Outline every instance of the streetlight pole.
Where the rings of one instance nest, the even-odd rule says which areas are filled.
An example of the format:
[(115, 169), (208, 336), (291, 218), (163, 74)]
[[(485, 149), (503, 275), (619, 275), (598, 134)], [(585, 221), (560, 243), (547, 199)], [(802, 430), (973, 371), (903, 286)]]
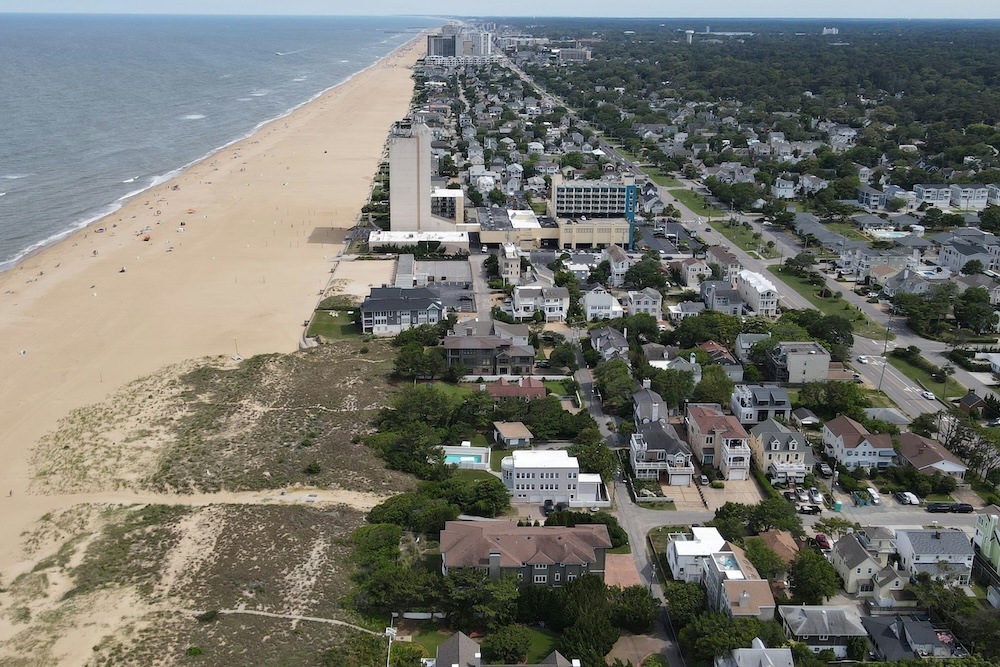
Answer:
[(384, 635), (388, 640), (387, 656), (386, 663), (386, 667), (389, 667), (390, 661), (392, 640), (397, 636), (397, 631), (394, 627), (390, 626), (385, 628)]

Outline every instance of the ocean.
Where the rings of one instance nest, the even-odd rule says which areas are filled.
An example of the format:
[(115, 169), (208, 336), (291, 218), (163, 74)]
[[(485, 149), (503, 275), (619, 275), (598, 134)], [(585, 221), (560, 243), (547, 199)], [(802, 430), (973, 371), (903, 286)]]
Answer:
[(218, 149), (248, 136), (263, 124), (280, 117), (368, 67), (425, 28), (441, 25), (441, 20), (412, 17), (281, 17), (34, 15), (0, 14), (0, 270), (11, 267), (26, 255), (119, 208), (124, 201), (168, 179)]

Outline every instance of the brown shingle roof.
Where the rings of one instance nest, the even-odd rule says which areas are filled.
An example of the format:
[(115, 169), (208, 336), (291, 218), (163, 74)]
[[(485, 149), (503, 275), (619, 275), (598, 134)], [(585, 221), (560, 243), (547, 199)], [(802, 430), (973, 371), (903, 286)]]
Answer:
[(777, 554), (780, 559), (787, 565), (795, 558), (799, 551), (799, 545), (793, 536), (788, 531), (778, 530), (770, 530), (758, 535), (765, 545)]
[(937, 441), (911, 433), (904, 433), (899, 436), (899, 453), (906, 461), (919, 470), (938, 462), (945, 461), (964, 467), (966, 466), (959, 458), (947, 450)]
[(731, 415), (725, 415), (713, 408), (706, 406), (696, 406), (688, 406), (689, 415), (698, 426), (699, 431), (703, 434), (715, 433), (717, 431), (725, 437), (746, 439), (750, 437), (737, 418)]
[(547, 527), (517, 526), (514, 522), (498, 521), (449, 521), (441, 534), (440, 545), (447, 567), (488, 567), (490, 552), (500, 552), (500, 567), (520, 567), (522, 563), (533, 564), (588, 564), (596, 562), (596, 548), (611, 548), (611, 543), (606, 525), (600, 524), (584, 524), (572, 528), (555, 526)]

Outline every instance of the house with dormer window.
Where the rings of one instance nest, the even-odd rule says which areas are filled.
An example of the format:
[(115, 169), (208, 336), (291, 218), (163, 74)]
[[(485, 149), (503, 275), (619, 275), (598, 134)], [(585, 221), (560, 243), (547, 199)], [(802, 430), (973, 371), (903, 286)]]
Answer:
[(691, 449), (684, 441), (680, 439), (673, 426), (657, 421), (644, 424), (637, 424), (635, 433), (630, 436), (629, 455), (630, 463), (637, 479), (659, 479), (664, 476), (667, 485), (690, 485), (694, 474)]
[(716, 466), (727, 480), (744, 480), (750, 477), (751, 450), (748, 444), (749, 435), (735, 416), (723, 414), (721, 406), (717, 404), (687, 404), (685, 419), (689, 442), (701, 465)]
[(802, 483), (814, 464), (812, 451), (803, 433), (794, 430), (772, 419), (768, 419), (750, 429), (748, 444), (751, 450), (754, 464), (774, 483)]
[(734, 387), (730, 405), (731, 411), (744, 426), (751, 426), (772, 419), (779, 419), (786, 422), (790, 417), (791, 404), (787, 389), (776, 386), (754, 385), (745, 385), (741, 384)]
[(823, 441), (826, 452), (847, 468), (883, 469), (896, 465), (896, 454), (890, 434), (872, 434), (861, 424), (845, 415), (840, 415), (823, 426)]

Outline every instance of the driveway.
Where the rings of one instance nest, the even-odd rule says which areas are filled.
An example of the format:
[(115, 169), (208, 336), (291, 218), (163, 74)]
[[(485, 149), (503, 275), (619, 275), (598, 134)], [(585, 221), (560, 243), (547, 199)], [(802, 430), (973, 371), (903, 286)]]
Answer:
[(663, 495), (674, 499), (675, 506), (678, 511), (705, 511), (706, 506), (699, 492), (699, 488), (694, 484), (687, 486), (681, 485), (671, 486), (661, 482), (661, 490)]
[(701, 487), (709, 510), (713, 512), (727, 502), (732, 502), (755, 505), (762, 501), (764, 497), (755, 480), (725, 481), (725, 489), (714, 489), (709, 486)]

